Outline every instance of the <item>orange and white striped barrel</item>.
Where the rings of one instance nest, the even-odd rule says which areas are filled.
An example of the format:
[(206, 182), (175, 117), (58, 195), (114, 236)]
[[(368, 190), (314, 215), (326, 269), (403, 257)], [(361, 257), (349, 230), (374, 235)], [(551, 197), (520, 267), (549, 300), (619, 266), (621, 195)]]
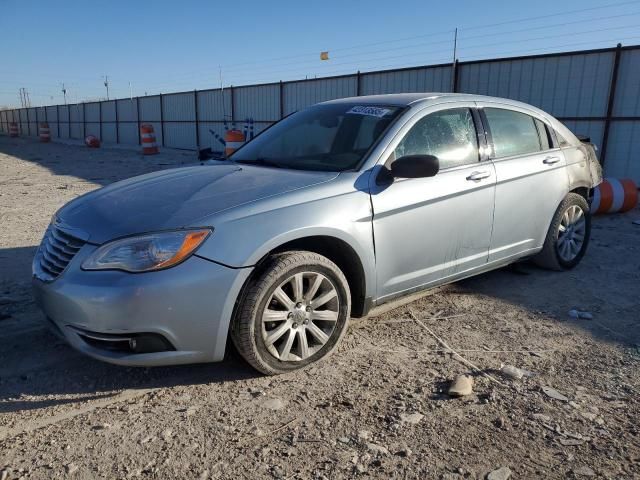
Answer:
[(39, 126), (39, 134), (40, 142), (47, 143), (48, 141), (49, 143), (51, 138), (49, 124), (46, 122), (41, 122)]
[(226, 132), (224, 140), (225, 142), (225, 156), (228, 157), (233, 153), (245, 143), (245, 136), (243, 132), (239, 130), (231, 129)]
[(92, 135), (89, 135), (85, 137), (85, 143), (88, 147), (93, 148), (99, 148), (100, 146), (100, 141), (96, 136)]
[(18, 124), (15, 122), (11, 122), (9, 125), (9, 136), (12, 137), (18, 137), (19, 135)]
[(159, 153), (157, 145), (153, 126), (150, 124), (144, 124), (140, 126), (140, 130), (142, 150), (144, 155), (148, 155), (155, 154)]
[(625, 212), (631, 210), (637, 205), (638, 199), (638, 188), (634, 181), (630, 179), (624, 179), (606, 178), (602, 183), (595, 188), (591, 208), (592, 213), (608, 213)]

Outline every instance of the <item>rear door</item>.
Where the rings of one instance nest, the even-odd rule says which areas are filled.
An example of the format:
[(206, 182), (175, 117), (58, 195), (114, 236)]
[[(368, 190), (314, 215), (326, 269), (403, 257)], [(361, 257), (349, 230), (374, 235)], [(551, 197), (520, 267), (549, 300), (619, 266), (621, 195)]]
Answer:
[(492, 235), (489, 253), (489, 263), (531, 253), (542, 246), (554, 212), (568, 191), (568, 181), (563, 152), (555, 146), (548, 127), (543, 120), (532, 112), (515, 107), (487, 102), (482, 104), (482, 116), (490, 146), (490, 156), (495, 167), (496, 177), (495, 209)]
[(412, 117), (391, 144), (383, 157), (387, 166), (402, 155), (431, 154), (440, 158), (440, 172), (431, 178), (396, 179), (392, 182), (380, 185), (373, 180), (371, 187), (371, 200), (374, 213), (373, 222), (379, 299), (444, 281), (486, 265), (492, 224), (495, 180), (494, 167), (490, 161), (484, 161), (484, 134), (478, 135), (476, 128), (480, 118), (474, 112), (475, 102), (466, 102), (448, 106), (431, 107)]

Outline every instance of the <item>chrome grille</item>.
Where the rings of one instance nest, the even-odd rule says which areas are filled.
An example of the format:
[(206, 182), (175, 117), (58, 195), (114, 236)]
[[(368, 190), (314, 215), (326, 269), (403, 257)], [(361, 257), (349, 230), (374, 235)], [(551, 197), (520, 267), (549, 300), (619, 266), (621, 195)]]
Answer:
[(52, 225), (50, 225), (47, 230), (34, 260), (34, 275), (44, 281), (51, 281), (58, 277), (65, 269), (69, 263), (85, 242)]

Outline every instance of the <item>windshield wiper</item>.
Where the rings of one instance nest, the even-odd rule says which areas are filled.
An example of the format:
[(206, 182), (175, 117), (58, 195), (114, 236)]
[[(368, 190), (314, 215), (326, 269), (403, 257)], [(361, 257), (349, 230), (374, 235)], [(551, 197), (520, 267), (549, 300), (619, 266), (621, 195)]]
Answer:
[(235, 160), (236, 163), (253, 165), (270, 166), (278, 168), (286, 168), (281, 164), (273, 160), (263, 157), (260, 157), (253, 159)]

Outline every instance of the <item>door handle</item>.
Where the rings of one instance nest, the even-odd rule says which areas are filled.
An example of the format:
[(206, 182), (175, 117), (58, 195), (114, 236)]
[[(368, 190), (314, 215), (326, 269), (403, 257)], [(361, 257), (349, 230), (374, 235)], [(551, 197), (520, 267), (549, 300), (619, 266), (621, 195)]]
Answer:
[(559, 162), (560, 160), (560, 158), (556, 156), (547, 156), (543, 161), (544, 164), (551, 165)]
[(486, 178), (490, 177), (490, 172), (484, 171), (476, 171), (471, 173), (467, 178), (466, 176), (466, 180), (471, 181), (479, 181)]

